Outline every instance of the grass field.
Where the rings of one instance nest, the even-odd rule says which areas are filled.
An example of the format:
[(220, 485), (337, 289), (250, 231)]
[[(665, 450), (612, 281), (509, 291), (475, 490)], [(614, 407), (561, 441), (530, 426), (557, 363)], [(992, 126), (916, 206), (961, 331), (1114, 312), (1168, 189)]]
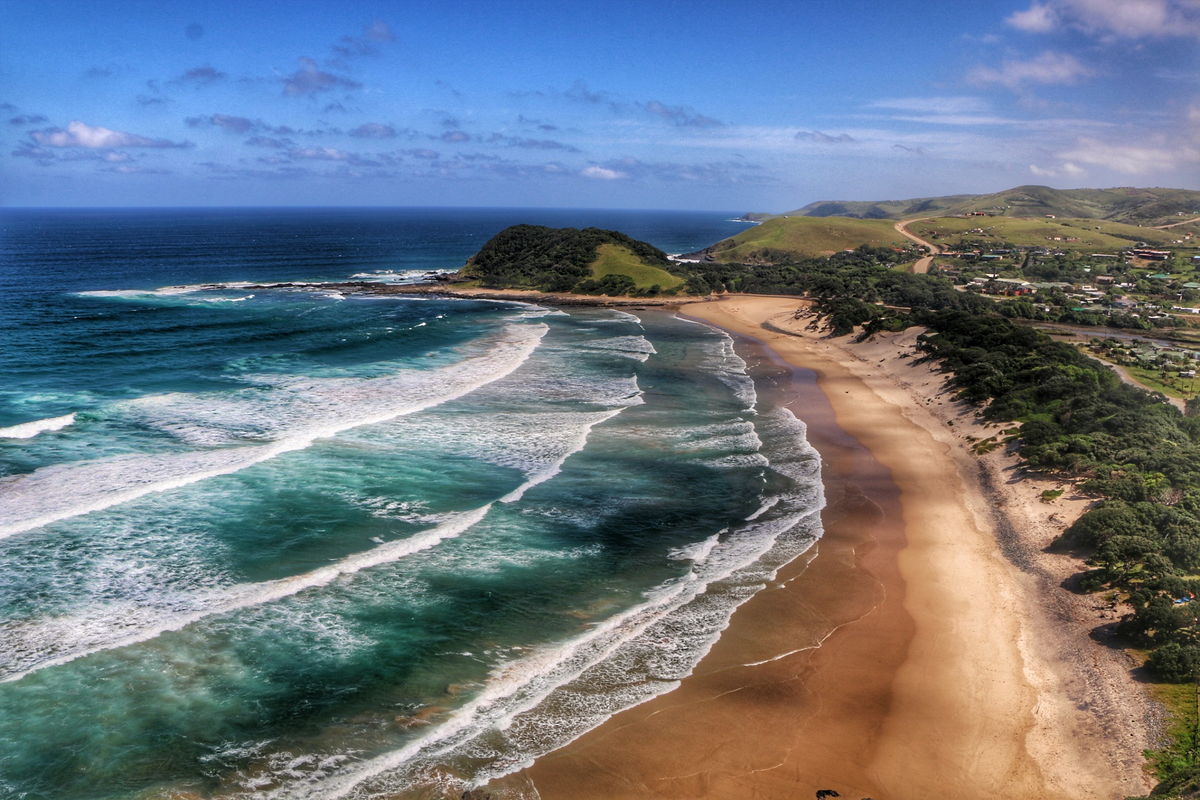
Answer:
[(1182, 398), (1190, 396), (1191, 383), (1195, 382), (1191, 379), (1183, 379), (1173, 375), (1169, 375), (1164, 382), (1160, 370), (1148, 369), (1137, 367), (1125, 367), (1127, 373), (1136, 381), (1151, 391), (1157, 391), (1169, 397)]
[(1178, 684), (1154, 683), (1149, 686), (1151, 696), (1165, 707), (1167, 712), (1165, 722), (1169, 739), (1159, 750), (1151, 751), (1147, 754), (1157, 776), (1161, 779), (1195, 765), (1200, 747), (1200, 694), (1195, 683)]
[(1161, 225), (1200, 215), (1200, 191), (1160, 188), (1138, 189), (1132, 188), (1059, 190), (1037, 185), (1026, 185), (987, 195), (960, 195), (902, 200), (868, 201), (819, 201), (787, 214), (794, 216), (849, 216), (874, 219), (885, 218), (904, 219), (941, 214), (947, 216), (977, 211), (1004, 217), (1039, 218), (1051, 213), (1060, 218), (1081, 218), (1120, 221), (1135, 225)]
[(625, 275), (633, 279), (639, 289), (644, 289), (656, 284), (663, 290), (673, 288), (682, 284), (684, 279), (657, 267), (643, 264), (637, 256), (628, 250), (615, 244), (601, 244), (597, 250), (597, 259), (591, 265), (593, 276), (597, 280), (612, 274)]
[[(909, 231), (941, 246), (952, 246), (960, 240), (1005, 242), (1018, 246), (1051, 248), (1112, 253), (1141, 241), (1153, 246), (1181, 248), (1173, 242), (1183, 237), (1180, 232), (1172, 229), (1164, 230), (1090, 219), (1061, 219), (1002, 217), (942, 217), (910, 224)], [(967, 232), (979, 228), (983, 229), (985, 234)], [(1187, 248), (1194, 248), (1200, 245), (1189, 241)], [(1067, 242), (1067, 238), (1080, 239), (1076, 242)], [(1063, 241), (1052, 241), (1056, 236)]]
[(911, 243), (894, 229), (894, 223), (889, 220), (869, 220), (839, 217), (776, 217), (714, 245), (714, 257), (722, 261), (740, 261), (749, 257), (751, 253), (764, 248), (782, 250), (808, 256), (827, 255), (863, 244), (878, 246), (906, 246)]

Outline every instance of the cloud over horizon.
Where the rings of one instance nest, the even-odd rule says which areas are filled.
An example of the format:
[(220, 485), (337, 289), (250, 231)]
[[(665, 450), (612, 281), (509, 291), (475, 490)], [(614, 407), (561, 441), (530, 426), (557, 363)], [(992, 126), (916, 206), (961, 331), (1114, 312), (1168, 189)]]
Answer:
[(193, 143), (185, 141), (178, 142), (162, 138), (157, 139), (136, 134), (113, 130), (99, 126), (90, 126), (78, 120), (70, 121), (65, 130), (61, 128), (48, 128), (30, 132), (31, 139), (38, 145), (44, 147), (67, 148), (75, 147), (86, 148), (120, 148), (124, 147), (145, 148), (191, 148)]
[(319, 69), (317, 62), (309, 57), (302, 56), (296, 59), (301, 67), (288, 76), (280, 78), (285, 96), (294, 97), (307, 96), (312, 97), (319, 93), (342, 89), (348, 91), (361, 89), (363, 84), (349, 78)]
[(1028, 33), (1045, 34), (1068, 28), (1094, 35), (1127, 39), (1180, 37), (1200, 37), (1200, 5), (1192, 0), (1045, 0), (1036, 0), (1028, 8), (1014, 13), (1006, 19), (1008, 25)]
[(1005, 60), (999, 69), (981, 66), (974, 69), (967, 77), (970, 82), (981, 85), (998, 84), (1015, 90), (1029, 84), (1054, 85), (1070, 85), (1095, 74), (1094, 70), (1084, 65), (1072, 55), (1045, 51), (1035, 58), (1023, 61), (1019, 60)]
[[(601, 31), (579, 25), (579, 14), (557, 7), (517, 8), (505, 0), (490, 11), (458, 15), (438, 6), (386, 21), (364, 0), (349, 0), (323, 10), (240, 4), (219, 20), (121, 16), (111, 0), (96, 1), (52, 22), (22, 6), (12, 8), (10, 29), (63, 42), (59, 69), (38, 70), (39, 54), (10, 34), (12, 78), (0, 124), (11, 135), (0, 161), (7, 202), (53, 202), (48, 176), (93, 198), (121, 202), (84, 180), (96, 170), (127, 166), (143, 170), (105, 173), (108, 187), (123, 173), (157, 181), (176, 202), (193, 203), (192, 180), (220, 178), (219, 202), (240, 203), (239, 190), (273, 202), (482, 203), (793, 208), (808, 195), (922, 195), (965, 191), (1038, 178), (1057, 185), (1085, 179), (1097, 185), (1200, 183), (1200, 94), (1194, 53), (1200, 0), (1012, 0), (1002, 6), (914, 0), (911, 13), (885, 21), (833, 5), (816, 17), (786, 3), (748, 7), (737, 21), (704, 6), (693, 7), (682, 22), (653, 3), (634, 6)], [(923, 37), (940, 45), (933, 51), (903, 45)], [(161, 48), (130, 49), (123, 42), (170, 42)], [(714, 48), (713, 29), (728, 32)]]

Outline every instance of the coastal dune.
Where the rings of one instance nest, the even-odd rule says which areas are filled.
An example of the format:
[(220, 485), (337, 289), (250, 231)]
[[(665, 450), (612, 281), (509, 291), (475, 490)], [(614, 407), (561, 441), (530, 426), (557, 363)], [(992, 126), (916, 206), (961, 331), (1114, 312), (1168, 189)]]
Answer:
[[(1152, 711), (1118, 655), (1087, 639), (1087, 627), (1052, 593), (1067, 594), (1037, 561), (1051, 536), (1086, 506), (1086, 499), (1067, 497), (1051, 510), (1026, 502), (1033, 485), (989, 494), (960, 427), (980, 424), (941, 393), (942, 376), (908, 358), (916, 331), (850, 351), (793, 321), (796, 298), (733, 296), (716, 302), (688, 305), (685, 313), (742, 336), (740, 347), (809, 428), (809, 439), (822, 455), (828, 502), (822, 541), (740, 609), (719, 642), (678, 690), (620, 714), (566, 747), (540, 760), (526, 774), (544, 800), (599, 798), (797, 798), (828, 788), (852, 798), (1116, 798), (1149, 790), (1139, 754), (1149, 743), (1144, 720)], [(1005, 544), (997, 538), (997, 502), (1003, 502), (1015, 525), (1029, 520), (1026, 541)], [(961, 423), (957, 435), (945, 422), (956, 413)]]

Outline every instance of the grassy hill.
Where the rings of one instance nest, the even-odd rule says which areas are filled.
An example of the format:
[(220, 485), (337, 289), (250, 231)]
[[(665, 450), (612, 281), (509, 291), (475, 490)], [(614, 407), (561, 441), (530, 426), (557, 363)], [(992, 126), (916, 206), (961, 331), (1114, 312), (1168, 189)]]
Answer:
[(505, 229), (488, 241), (459, 272), (459, 277), (487, 288), (516, 288), (546, 291), (615, 295), (653, 293), (655, 286), (664, 291), (674, 289), (686, 279), (667, 271), (672, 265), (666, 254), (657, 248), (618, 232), (594, 228), (553, 228), (529, 225), (516, 225)]
[(627, 248), (616, 244), (606, 243), (598, 247), (596, 260), (590, 264), (592, 278), (598, 281), (610, 275), (621, 275), (629, 277), (638, 289), (648, 289), (656, 284), (663, 290), (674, 288), (684, 283), (684, 278), (670, 273), (660, 267), (645, 263), (641, 258)]
[(709, 251), (715, 260), (726, 262), (744, 262), (770, 259), (763, 256), (763, 250), (778, 250), (806, 256), (827, 255), (864, 244), (887, 247), (906, 247), (910, 242), (894, 229), (894, 224), (891, 220), (858, 219), (843, 217), (830, 217), (826, 218), (798, 216), (794, 217), (775, 217), (712, 246)]
[(1044, 186), (1026, 185), (1000, 192), (982, 195), (954, 195), (941, 197), (880, 201), (819, 201), (785, 214), (789, 216), (825, 217), (842, 216), (866, 219), (909, 219), (922, 216), (943, 216), (976, 212), (1012, 217), (1045, 217), (1048, 213), (1060, 217), (1097, 219), (1149, 226), (1179, 222), (1181, 213), (1187, 216), (1200, 216), (1200, 191), (1180, 189), (1120, 187), (1116, 188), (1059, 190)]
[(959, 204), (970, 201), (974, 196), (970, 195), (957, 195), (945, 197), (879, 201), (821, 201), (815, 202), (795, 211), (787, 212), (785, 216), (834, 217), (849, 217), (865, 219), (905, 219), (939, 213)]
[[(1151, 246), (1173, 246), (1173, 242), (1181, 236), (1176, 229), (1162, 230), (1093, 219), (1059, 219), (999, 217), (939, 217), (909, 224), (908, 228), (913, 233), (936, 244), (952, 248), (960, 241), (1006, 243), (1021, 247), (1044, 247), (1065, 250), (1112, 253), (1141, 241)], [(983, 229), (982, 234), (969, 231)]]

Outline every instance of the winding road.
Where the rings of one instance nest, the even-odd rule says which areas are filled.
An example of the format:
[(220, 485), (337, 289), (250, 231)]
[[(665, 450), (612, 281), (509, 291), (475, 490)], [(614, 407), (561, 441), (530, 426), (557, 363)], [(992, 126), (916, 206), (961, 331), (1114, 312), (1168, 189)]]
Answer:
[(1153, 226), (1157, 229), (1167, 229), (1196, 222), (1200, 222), (1200, 217), (1185, 220), (1165, 225), (1157, 226)]
[(933, 261), (934, 257), (942, 252), (942, 248), (918, 237), (907, 230), (907, 225), (933, 218), (934, 217), (923, 217), (897, 222), (894, 226), (895, 230), (913, 242), (928, 247), (931, 254), (920, 259), (913, 265), (913, 272), (920, 274), (927, 273)]

